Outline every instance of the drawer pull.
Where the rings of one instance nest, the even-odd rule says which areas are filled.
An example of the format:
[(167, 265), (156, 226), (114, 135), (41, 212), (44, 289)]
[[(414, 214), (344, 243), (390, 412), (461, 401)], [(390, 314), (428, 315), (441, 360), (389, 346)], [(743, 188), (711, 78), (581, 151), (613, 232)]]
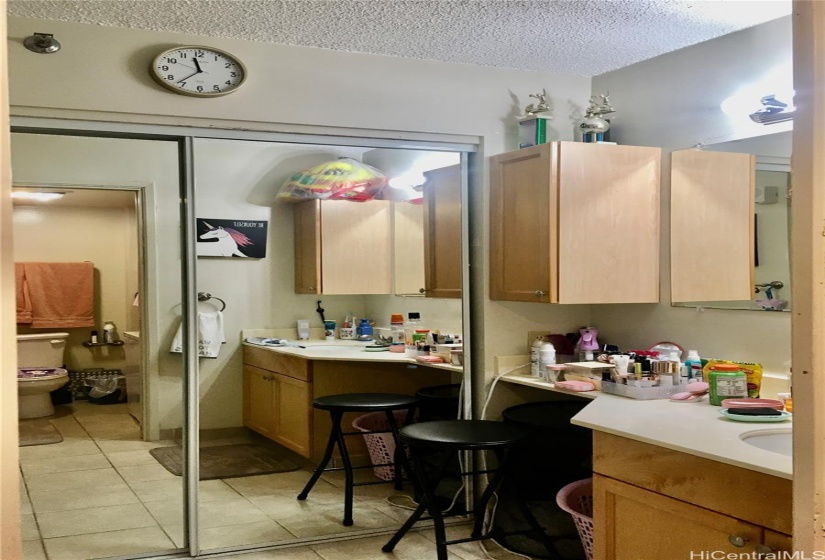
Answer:
[(537, 297), (541, 297), (545, 295), (545, 292), (540, 290), (536, 290), (535, 293), (535, 294)]
[(735, 535), (729, 535), (729, 541), (733, 546), (738, 547), (744, 547), (748, 541), (747, 539), (741, 536)]

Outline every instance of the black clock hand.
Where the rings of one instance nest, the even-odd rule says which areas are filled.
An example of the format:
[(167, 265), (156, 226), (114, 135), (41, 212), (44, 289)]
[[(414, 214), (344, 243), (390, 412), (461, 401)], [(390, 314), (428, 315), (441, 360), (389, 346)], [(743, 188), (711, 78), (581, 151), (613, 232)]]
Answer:
[(197, 71), (177, 81), (176, 83), (180, 83), (194, 76), (201, 72), (199, 71)]
[(197, 73), (202, 73), (203, 71), (197, 59), (198, 58), (193, 58), (194, 62), (197, 69)]

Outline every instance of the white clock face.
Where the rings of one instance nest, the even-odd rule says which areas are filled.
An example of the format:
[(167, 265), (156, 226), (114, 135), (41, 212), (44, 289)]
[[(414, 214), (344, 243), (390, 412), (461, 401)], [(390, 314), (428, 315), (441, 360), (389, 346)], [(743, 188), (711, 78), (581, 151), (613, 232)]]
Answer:
[(241, 62), (226, 52), (211, 48), (194, 46), (185, 46), (165, 51), (155, 58), (151, 68), (152, 75), (164, 87), (180, 94), (203, 97), (213, 97), (225, 95), (234, 91), (241, 86), (246, 77), (246, 70)]

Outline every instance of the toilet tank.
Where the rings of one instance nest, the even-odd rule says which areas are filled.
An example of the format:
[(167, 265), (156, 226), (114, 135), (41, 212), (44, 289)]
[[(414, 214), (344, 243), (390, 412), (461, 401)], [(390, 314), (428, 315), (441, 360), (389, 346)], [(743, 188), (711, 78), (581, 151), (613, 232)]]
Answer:
[(17, 334), (17, 358), (18, 368), (29, 367), (40, 367), (47, 368), (62, 367), (64, 363), (64, 352), (69, 334), (64, 332), (51, 332), (53, 333)]

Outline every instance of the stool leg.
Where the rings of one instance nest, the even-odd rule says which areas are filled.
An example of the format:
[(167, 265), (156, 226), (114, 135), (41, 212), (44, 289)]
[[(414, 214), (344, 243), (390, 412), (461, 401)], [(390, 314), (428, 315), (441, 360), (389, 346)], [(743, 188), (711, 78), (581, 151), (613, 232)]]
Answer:
[(333, 427), (333, 432), (337, 438), (339, 451), (342, 459), (345, 476), (345, 499), (343, 525), (348, 526), (353, 525), (352, 513), (353, 505), (353, 489), (354, 481), (352, 465), (347, 449), (346, 444), (345, 437), (341, 428), (341, 418), (342, 414), (339, 414), (337, 421)]
[(386, 414), (391, 431), (395, 447), (393, 459), (394, 487), (397, 490), (402, 490), (403, 486), (402, 461), (405, 455), (403, 451), (401, 443), (398, 436), (398, 428), (395, 416), (393, 410), (387, 410)]
[[(425, 511), (429, 512), (434, 522), (438, 560), (447, 560), (446, 538), (443, 517), (437, 506), (434, 491), (430, 486), (423, 464), (416, 452), (412, 449), (413, 473), (418, 484), (422, 491), (422, 496), (416, 509), (382, 549), (383, 552), (392, 552), (394, 548), (412, 527), (421, 517)], [(451, 452), (447, 453), (444, 459), (438, 464), (433, 476), (434, 484), (437, 484), (452, 456)]]
[(504, 450), (500, 457), (500, 463), (478, 502), (474, 508), (475, 519), (471, 537), (476, 538), (481, 537), (482, 533), (485, 511), (490, 499), (500, 486), (503, 480), (507, 467), (508, 451)]
[(302, 491), (296, 498), (302, 501), (306, 499), (311, 490), (326, 468), (331, 459), (334, 447), (338, 439), (336, 434), (340, 431), (341, 418), (343, 413), (334, 411), (330, 411), (332, 423), (332, 427), (327, 444), (325, 449), (324, 454), (309, 480)]

